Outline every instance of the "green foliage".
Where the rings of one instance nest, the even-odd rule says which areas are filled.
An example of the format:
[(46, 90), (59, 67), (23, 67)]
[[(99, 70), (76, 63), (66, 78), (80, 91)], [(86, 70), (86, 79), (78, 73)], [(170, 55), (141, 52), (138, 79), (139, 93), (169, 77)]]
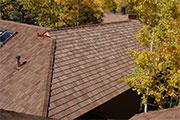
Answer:
[(103, 11), (102, 8), (102, 4), (101, 0), (50, 0), (52, 1), (46, 0), (2, 0), (0, 5), (2, 17), (2, 19), (9, 20), (17, 21), (32, 24), (36, 24), (40, 26), (55, 28), (65, 26), (70, 26), (88, 24), (95, 24), (101, 22), (101, 16)]
[(121, 8), (127, 6), (128, 3), (127, 0), (101, 0), (103, 3), (103, 8), (104, 12), (112, 12), (114, 7), (115, 9), (116, 7), (116, 12), (121, 12)]
[(117, 8), (117, 12), (121, 12), (121, 8), (124, 7), (128, 6), (128, 0), (114, 0), (116, 4)]
[(104, 0), (103, 7), (104, 12), (112, 12), (113, 8), (117, 8), (117, 5), (115, 1), (113, 0)]
[(95, 24), (101, 22), (101, 15), (103, 11), (101, 7), (102, 7), (102, 3), (98, 0), (70, 0), (66, 1), (56, 0), (56, 2), (58, 5), (63, 7), (59, 9), (61, 10), (58, 12), (62, 14), (58, 17), (62, 19), (61, 23), (62, 22), (64, 22), (66, 26), (82, 25), (85, 24)]
[(24, 8), (24, 6), (17, 0), (2, 0), (0, 6), (1, 10), (0, 8), (1, 14), (1, 18), (7, 20), (11, 20), (19, 22), (28, 23), (32, 23), (32, 16), (30, 16), (30, 12), (29, 9)]
[[(154, 99), (154, 103), (159, 105), (159, 108), (163, 108), (177, 106), (179, 102), (180, 94), (180, 51), (180, 8), (180, 3), (176, 0), (159, 0), (157, 4), (156, 4), (155, 0), (128, 0), (132, 3), (134, 12), (138, 14), (139, 20), (144, 24), (143, 28), (139, 30), (139, 32), (136, 36), (140, 43), (143, 49), (142, 51), (132, 50), (128, 50), (134, 59), (134, 70), (131, 74), (124, 78), (124, 81), (128, 83), (135, 90), (142, 95), (143, 103), (146, 103), (148, 96)], [(152, 50), (148, 50), (147, 48), (152, 48)]]
[(30, 16), (30, 10), (25, 8), (19, 1), (15, 0), (11, 0), (11, 2), (12, 6), (10, 19), (14, 21), (16, 21), (24, 23), (32, 23), (33, 21), (32, 16)]
[(12, 5), (10, 4), (10, 0), (3, 0), (1, 1), (0, 2), (0, 7), (1, 19), (4, 19), (9, 20), (10, 18), (10, 14), (9, 9), (12, 9)]

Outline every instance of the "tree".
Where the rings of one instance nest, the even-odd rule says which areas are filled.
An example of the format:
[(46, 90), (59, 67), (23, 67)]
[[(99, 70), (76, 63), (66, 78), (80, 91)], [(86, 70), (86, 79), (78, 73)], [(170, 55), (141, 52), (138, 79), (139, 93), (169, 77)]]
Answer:
[(99, 0), (81, 0), (79, 1), (83, 1), (79, 3), (79, 7), (78, 11), (79, 17), (78, 21), (80, 25), (83, 24), (81, 25), (86, 24), (96, 24), (101, 22), (102, 20), (102, 12), (103, 14), (102, 6), (102, 2)]
[(102, 19), (101, 20), (101, 15), (103, 11), (102, 8), (102, 1), (100, 0), (67, 0), (63, 1), (59, 0), (55, 0), (55, 1), (58, 5), (63, 6), (60, 10), (64, 10), (59, 12), (60, 13), (61, 13), (60, 17), (67, 27), (68, 26), (81, 25), (85, 24), (89, 24), (100, 23)]
[(100, 0), (3, 0), (1, 6), (0, 4), (1, 9), (2, 19), (9, 20), (11, 20), (21, 22), (32, 24), (36, 24), (40, 26), (55, 28), (60, 27), (67, 26), (71, 26), (87, 24), (95, 24), (101, 22), (101, 16), (103, 11), (102, 8), (102, 1)]
[(11, 11), (10, 19), (14, 21), (25, 23), (33, 24), (33, 18), (30, 14), (30, 10), (25, 8), (18, 0), (11, 0), (12, 8), (10, 9)]
[(117, 12), (121, 12), (121, 8), (124, 7), (128, 6), (128, 0), (115, 0), (115, 1), (117, 8)]
[(101, 0), (50, 0), (52, 1), (46, 0), (20, 0), (27, 8), (32, 9), (32, 13), (36, 15), (35, 20), (36, 20), (38, 25), (47, 27), (56, 28), (66, 26), (71, 26), (87, 24), (92, 24), (101, 22), (101, 15), (103, 11), (102, 10), (102, 4)]
[(113, 0), (104, 0), (103, 7), (104, 12), (112, 12), (113, 10), (113, 8), (117, 8), (117, 5), (115, 1)]
[(134, 59), (134, 68), (133, 72), (123, 79), (128, 84), (133, 87), (133, 90), (137, 91), (139, 95), (142, 94), (142, 98), (144, 105), (149, 97), (154, 100), (154, 104), (158, 105), (160, 109), (176, 106), (180, 103), (180, 51), (180, 8), (180, 3), (176, 0), (159, 0), (157, 4), (155, 0), (129, 0), (129, 4), (136, 5), (132, 7), (134, 12), (137, 14), (139, 19), (143, 23), (143, 28), (139, 30), (139, 32), (136, 36), (140, 43), (143, 49), (141, 50), (129, 50), (130, 54)]
[(20, 0), (2, 0), (0, 3), (1, 18), (5, 20), (10, 20), (19, 22), (33, 24), (33, 16), (31, 16), (31, 14), (29, 13), (31, 13), (30, 9), (26, 9), (23, 4), (21, 4)]
[(1, 19), (2, 19), (10, 20), (10, 13), (11, 15), (10, 9), (12, 9), (12, 5), (10, 4), (10, 0), (3, 0), (1, 1), (0, 2), (0, 7)]
[(30, 10), (30, 13), (33, 19), (34, 24), (36, 24), (40, 26), (54, 28), (66, 25), (60, 22), (61, 19), (59, 17), (61, 13), (62, 9), (61, 10), (62, 6), (58, 6), (56, 2), (53, 1), (55, 0), (48, 1), (50, 0), (19, 0), (24, 7)]

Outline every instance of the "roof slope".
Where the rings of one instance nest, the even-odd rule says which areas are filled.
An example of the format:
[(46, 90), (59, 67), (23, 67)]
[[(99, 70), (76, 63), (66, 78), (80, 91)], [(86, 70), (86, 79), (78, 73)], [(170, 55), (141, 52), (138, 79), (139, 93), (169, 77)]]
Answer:
[(119, 13), (113, 14), (115, 13), (104, 13), (103, 16), (102, 20), (103, 18), (103, 23), (110, 23), (114, 22), (127, 21), (128, 19), (128, 15), (123, 15)]
[(133, 117), (132, 116), (131, 120), (180, 120), (180, 107), (175, 107), (177, 108), (171, 108), (157, 111), (153, 111), (145, 113), (137, 114)]
[(129, 21), (116, 23), (95, 25), (89, 26), (80, 27), (76, 27), (68, 29), (62, 29), (49, 32), (52, 38), (56, 40), (55, 49), (55, 55), (53, 77), (51, 85), (51, 91), (50, 104), (48, 116), (53, 118), (64, 119), (74, 119), (100, 105), (115, 97), (125, 91), (129, 89), (129, 86), (123, 82), (118, 79), (130, 72), (132, 67), (132, 59), (126, 49), (138, 49), (139, 45), (138, 41), (133, 37), (141, 26), (140, 22), (136, 20)]
[[(46, 91), (46, 87), (49, 67), (50, 54), (51, 50), (52, 39), (44, 39), (41, 37), (37, 37), (37, 33), (43, 34), (47, 29), (45, 28), (13, 22), (0, 20), (0, 28), (3, 28), (19, 32), (0, 49), (0, 108), (3, 109), (9, 110), (42, 116), (43, 109)], [(17, 66), (16, 59), (17, 54), (21, 56), (21, 62), (27, 61), (27, 63), (18, 69), (15, 67)]]
[(55, 120), (53, 119), (48, 118), (37, 116), (31, 115), (22, 113), (18, 113), (13, 111), (5, 111), (7, 110), (0, 109), (0, 119), (3, 120)]

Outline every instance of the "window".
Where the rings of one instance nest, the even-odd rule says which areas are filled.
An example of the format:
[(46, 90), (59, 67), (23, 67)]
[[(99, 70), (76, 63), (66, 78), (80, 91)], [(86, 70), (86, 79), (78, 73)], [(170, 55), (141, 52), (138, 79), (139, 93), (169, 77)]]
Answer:
[(11, 37), (17, 33), (18, 32), (8, 30), (6, 29), (0, 28), (0, 47), (4, 47), (3, 46)]

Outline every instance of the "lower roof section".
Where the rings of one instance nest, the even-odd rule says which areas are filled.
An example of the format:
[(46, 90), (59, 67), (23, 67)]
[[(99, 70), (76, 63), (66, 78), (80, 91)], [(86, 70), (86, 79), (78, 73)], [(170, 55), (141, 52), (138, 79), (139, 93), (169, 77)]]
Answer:
[[(36, 26), (19, 23), (8, 21), (0, 20), (0, 28), (2, 28), (17, 32), (17, 34), (10, 39), (4, 46), (0, 48), (0, 109), (3, 109), (18, 112), (22, 112), (28, 114), (32, 114), (42, 116), (45, 102), (46, 92), (46, 88), (48, 75), (50, 60), (50, 56), (52, 44), (52, 39), (45, 39), (37, 35), (42, 34), (49, 29)], [(16, 56), (20, 56), (20, 67), (17, 67), (17, 63)]]
[(22, 113), (18, 113), (13, 111), (9, 111), (1, 109), (0, 110), (0, 120), (54, 120), (56, 119), (52, 119), (39, 116), (31, 115)]
[(133, 37), (138, 31), (138, 29), (143, 26), (136, 20), (129, 20), (129, 21), (114, 23), (106, 24), (94, 25), (79, 27), (75, 27), (67, 29), (66, 28), (57, 30), (49, 31), (49, 33), (56, 42), (55, 46), (53, 76), (51, 86), (51, 92), (48, 111), (48, 116), (53, 118), (62, 119), (74, 119), (91, 110), (99, 106), (124, 92), (129, 89), (128, 85), (119, 79), (131, 72), (132, 68), (132, 58), (126, 49), (139, 49), (140, 47), (139, 42)]
[(179, 106), (175, 108), (170, 108), (162, 110), (155, 111), (151, 111), (146, 113), (137, 114), (130, 119), (131, 120), (180, 120), (180, 106)]

